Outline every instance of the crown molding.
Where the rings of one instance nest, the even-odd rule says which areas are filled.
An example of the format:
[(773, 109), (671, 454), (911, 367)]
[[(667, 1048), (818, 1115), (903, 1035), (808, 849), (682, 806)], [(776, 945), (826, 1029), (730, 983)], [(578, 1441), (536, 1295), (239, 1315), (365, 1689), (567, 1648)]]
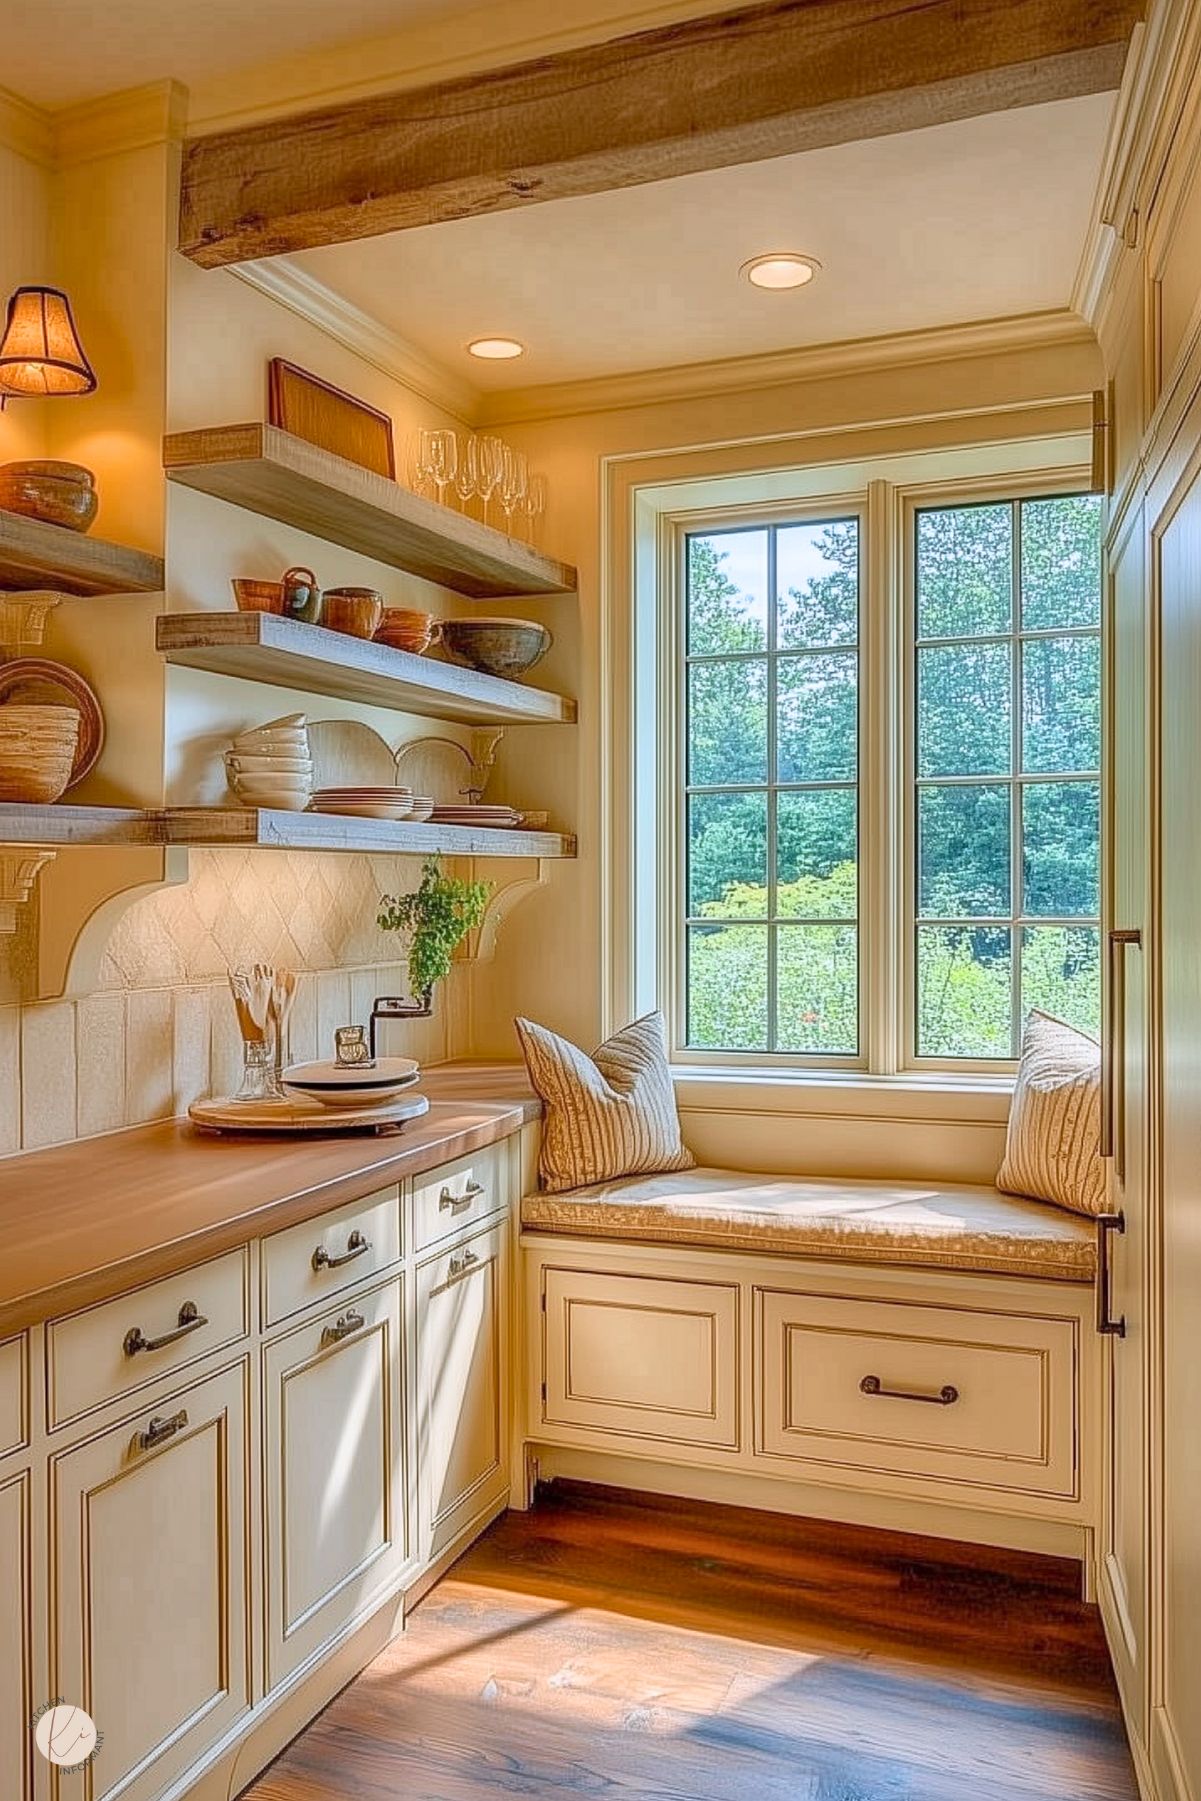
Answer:
[(231, 265), (229, 272), (315, 326), (381, 372), (465, 423), (473, 424), (480, 408), (480, 393), (470, 384), (304, 270), (284, 255), (276, 258)]
[(56, 166), (66, 167), (167, 142), (180, 142), (185, 134), (188, 105), (187, 90), (174, 81), (167, 80), (108, 95), (51, 114)]
[(1153, 0), (1146, 22), (1135, 29), (1113, 119), (1086, 240), (1072, 295), (1072, 308), (1094, 328), (1100, 328), (1116, 284), (1124, 250), (1134, 248), (1143, 240), (1148, 212), (1155, 201), (1181, 116), (1189, 103), (1201, 61), (1201, 8), (1192, 0)]
[(1092, 330), (1075, 314), (1066, 309), (833, 343), (778, 352), (486, 394), (477, 417), (480, 424), (512, 424), (713, 397), (724, 393), (957, 360), (1044, 349), (1096, 348)]
[(54, 135), (52, 119), (49, 114), (6, 89), (0, 88), (0, 146), (24, 157), (41, 166), (50, 167), (54, 160)]

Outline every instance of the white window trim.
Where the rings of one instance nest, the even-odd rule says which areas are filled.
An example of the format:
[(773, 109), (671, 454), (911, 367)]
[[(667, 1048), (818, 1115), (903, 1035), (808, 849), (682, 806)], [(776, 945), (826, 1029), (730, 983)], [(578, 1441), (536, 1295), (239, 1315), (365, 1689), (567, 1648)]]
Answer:
[[(919, 418), (691, 448), (613, 453), (602, 459), (599, 589), (602, 617), (596, 778), (600, 796), (600, 925), (602, 1034), (659, 1004), (658, 923), (652, 886), (637, 877), (655, 866), (658, 826), (655, 745), (636, 733), (636, 710), (654, 719), (656, 662), (646, 654), (648, 632), (654, 645), (662, 516), (685, 507), (720, 506), (722, 493), (741, 504), (756, 494), (767, 504), (810, 503), (838, 470), (842, 489), (870, 494), (874, 481), (894, 484), (876, 491), (891, 510), (901, 508), (907, 494), (962, 481), (964, 486), (1072, 492), (1091, 485), (1092, 396), (1083, 394), (976, 413)], [(838, 1119), (867, 1109), (874, 1120), (941, 1121), (948, 1103), (961, 1123), (994, 1129), (1003, 1124), (1013, 1077), (995, 1069), (927, 1069), (876, 1074), (826, 1067), (769, 1069), (742, 1063), (725, 1069), (676, 1068), (677, 1086), (720, 1114), (736, 1095), (739, 1110), (762, 1108)], [(872, 534), (877, 555), (890, 535)], [(904, 572), (896, 568), (885, 579), (899, 584)], [(891, 850), (900, 870), (903, 846)]]

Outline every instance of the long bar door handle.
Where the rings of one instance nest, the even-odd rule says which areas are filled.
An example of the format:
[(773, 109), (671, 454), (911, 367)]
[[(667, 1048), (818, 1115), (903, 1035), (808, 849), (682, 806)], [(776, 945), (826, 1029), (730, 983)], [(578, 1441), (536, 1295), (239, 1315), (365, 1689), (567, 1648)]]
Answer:
[[(1113, 928), (1107, 934), (1107, 971), (1106, 1026), (1102, 1060), (1101, 1155), (1114, 1160), (1116, 1175), (1120, 1181), (1125, 1175), (1125, 968), (1125, 953), (1130, 947), (1141, 948), (1142, 934), (1139, 928)], [(1119, 1082), (1122, 1090), (1121, 1129), (1116, 1128), (1117, 1111), (1116, 1098)]]

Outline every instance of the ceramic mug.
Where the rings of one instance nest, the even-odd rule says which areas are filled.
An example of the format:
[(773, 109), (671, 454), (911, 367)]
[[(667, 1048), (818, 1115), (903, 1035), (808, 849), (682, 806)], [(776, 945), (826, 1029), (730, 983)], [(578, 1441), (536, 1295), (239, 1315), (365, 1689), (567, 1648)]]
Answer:
[(383, 596), (376, 590), (364, 587), (344, 587), (327, 590), (323, 596), (322, 611), (322, 623), (329, 629), (369, 641), (378, 629), (383, 615)]
[(319, 622), (322, 614), (323, 597), (313, 571), (301, 565), (286, 570), (281, 580), (284, 614), (314, 624)]

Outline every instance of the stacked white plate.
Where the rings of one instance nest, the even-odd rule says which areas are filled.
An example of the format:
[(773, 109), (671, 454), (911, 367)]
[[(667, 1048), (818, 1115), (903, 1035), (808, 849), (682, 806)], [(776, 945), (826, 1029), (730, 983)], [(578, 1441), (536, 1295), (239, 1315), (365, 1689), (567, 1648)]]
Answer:
[(284, 1089), (332, 1108), (361, 1108), (390, 1103), (417, 1083), (420, 1072), (418, 1063), (410, 1058), (384, 1057), (369, 1065), (341, 1065), (332, 1061), (318, 1061), (290, 1066), (281, 1073)]
[(225, 759), (229, 783), (245, 806), (295, 811), (305, 810), (312, 790), (313, 766), (307, 732), (307, 720), (305, 714), (293, 714), (241, 734), (233, 740)]
[(520, 812), (510, 806), (481, 804), (470, 805), (441, 805), (434, 807), (430, 817), (434, 823), (501, 829), (511, 828), (520, 824), (523, 816)]
[(397, 821), (427, 818), (433, 807), (432, 798), (413, 795), (411, 789), (395, 786), (365, 786), (321, 789), (313, 794), (310, 809), (316, 812)]

